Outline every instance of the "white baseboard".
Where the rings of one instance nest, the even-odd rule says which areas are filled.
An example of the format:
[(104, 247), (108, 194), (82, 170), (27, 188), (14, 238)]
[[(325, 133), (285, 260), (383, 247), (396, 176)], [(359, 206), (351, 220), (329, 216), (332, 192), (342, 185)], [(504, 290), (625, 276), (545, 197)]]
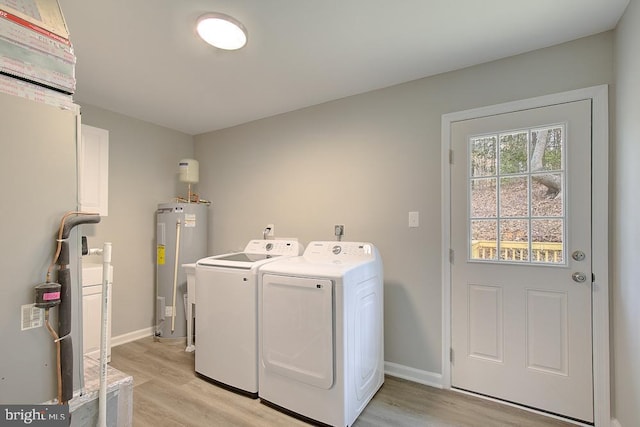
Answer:
[(442, 378), (442, 374), (425, 371), (390, 362), (384, 362), (385, 369), (385, 374), (415, 382), (438, 388), (443, 388)]
[(622, 426), (618, 420), (614, 418), (612, 418), (611, 423), (611, 427), (622, 427)]
[(142, 338), (149, 337), (153, 335), (154, 327), (148, 327), (150, 328), (139, 329), (141, 330), (134, 331), (117, 336), (111, 337), (111, 346), (113, 347), (128, 343)]

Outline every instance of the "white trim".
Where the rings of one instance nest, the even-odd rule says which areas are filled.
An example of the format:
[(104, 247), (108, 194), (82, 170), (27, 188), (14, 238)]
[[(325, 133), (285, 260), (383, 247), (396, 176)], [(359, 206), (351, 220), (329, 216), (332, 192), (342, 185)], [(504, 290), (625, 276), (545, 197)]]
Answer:
[(111, 343), (112, 347), (118, 346), (124, 344), (135, 341), (139, 339), (148, 337), (153, 336), (153, 332), (154, 328), (150, 327), (127, 333), (111, 338)]
[(414, 382), (441, 389), (443, 388), (442, 381), (442, 375), (438, 373), (429, 372), (390, 362), (384, 362), (385, 374)]
[(451, 114), (442, 115), (441, 132), (442, 141), (441, 158), (441, 180), (442, 184), (441, 195), (441, 207), (442, 211), (441, 220), (442, 224), (441, 229), (441, 239), (442, 245), (441, 249), (442, 257), (441, 264), (442, 286), (442, 351), (441, 359), (442, 361), (442, 377), (443, 387), (447, 389), (451, 389), (451, 315), (450, 311), (451, 303), (451, 275), (450, 266), (451, 262), (450, 255), (451, 247), (450, 243), (451, 215), (450, 169), (451, 155), (450, 153), (451, 147), (450, 135), (451, 131), (451, 124), (454, 120)]
[(592, 298), (594, 393), (594, 426), (599, 427), (610, 427), (612, 423), (610, 398), (609, 321), (608, 218), (608, 161), (609, 139), (608, 114), (608, 85), (602, 85), (582, 89), (446, 114), (442, 115), (441, 124), (442, 147), (441, 158), (441, 170), (442, 188), (441, 192), (442, 214), (442, 332), (443, 336), (442, 357), (442, 384), (444, 388), (451, 388), (451, 368), (449, 355), (451, 344), (451, 281), (449, 257), (450, 241), (450, 177), (449, 154), (451, 144), (450, 137), (450, 128), (453, 122), (564, 103), (588, 99), (592, 100), (592, 263), (593, 271), (596, 279), (592, 288)]
[(608, 168), (609, 137), (608, 116), (608, 86), (595, 87), (592, 96), (592, 228), (592, 267), (596, 279), (593, 284), (593, 303), (592, 314), (593, 333), (594, 395), (595, 426), (611, 426), (610, 381), (609, 295), (609, 226), (608, 209), (609, 205), (608, 194), (609, 189)]

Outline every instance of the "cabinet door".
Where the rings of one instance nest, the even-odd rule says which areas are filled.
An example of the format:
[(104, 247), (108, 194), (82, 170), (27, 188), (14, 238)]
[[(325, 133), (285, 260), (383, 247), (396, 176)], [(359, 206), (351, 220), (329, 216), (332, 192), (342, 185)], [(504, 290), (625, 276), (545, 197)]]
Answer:
[[(83, 286), (82, 312), (83, 310), (83, 351), (84, 355), (97, 360), (100, 358), (102, 298), (102, 285)], [(107, 361), (110, 361), (111, 350), (110, 346), (111, 330), (111, 290), (109, 287), (108, 294), (108, 306), (107, 310), (108, 314), (107, 333)]]
[(81, 128), (81, 135), (78, 153), (79, 165), (79, 187), (80, 209), (85, 212), (94, 212), (98, 213), (102, 216), (107, 216), (108, 212), (108, 176), (109, 134), (107, 130), (97, 128), (83, 124)]

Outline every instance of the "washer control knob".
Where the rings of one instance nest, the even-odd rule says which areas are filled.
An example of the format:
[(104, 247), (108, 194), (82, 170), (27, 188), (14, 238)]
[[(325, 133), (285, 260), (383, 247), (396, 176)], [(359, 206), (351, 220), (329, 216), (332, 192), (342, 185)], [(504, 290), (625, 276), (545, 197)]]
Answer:
[(265, 248), (266, 248), (267, 251), (269, 251), (273, 249), (273, 243), (268, 243)]
[(332, 250), (333, 254), (338, 255), (341, 251), (341, 246), (337, 245), (333, 246)]

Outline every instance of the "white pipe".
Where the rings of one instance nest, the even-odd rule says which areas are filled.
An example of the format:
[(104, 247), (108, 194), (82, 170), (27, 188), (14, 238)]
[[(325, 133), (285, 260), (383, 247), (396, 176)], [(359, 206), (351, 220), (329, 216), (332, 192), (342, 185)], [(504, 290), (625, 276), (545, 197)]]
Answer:
[(176, 246), (175, 257), (174, 270), (173, 293), (172, 314), (171, 331), (172, 335), (175, 329), (176, 307), (176, 298), (177, 288), (178, 272), (179, 260), (180, 238), (180, 228), (181, 222), (178, 218), (176, 225)]
[(101, 314), (101, 333), (100, 356), (100, 379), (98, 427), (106, 427), (107, 387), (107, 335), (108, 331), (107, 327), (108, 323), (108, 292), (112, 282), (111, 271), (111, 260), (112, 244), (109, 242), (104, 242), (102, 251), (103, 261), (102, 301)]

